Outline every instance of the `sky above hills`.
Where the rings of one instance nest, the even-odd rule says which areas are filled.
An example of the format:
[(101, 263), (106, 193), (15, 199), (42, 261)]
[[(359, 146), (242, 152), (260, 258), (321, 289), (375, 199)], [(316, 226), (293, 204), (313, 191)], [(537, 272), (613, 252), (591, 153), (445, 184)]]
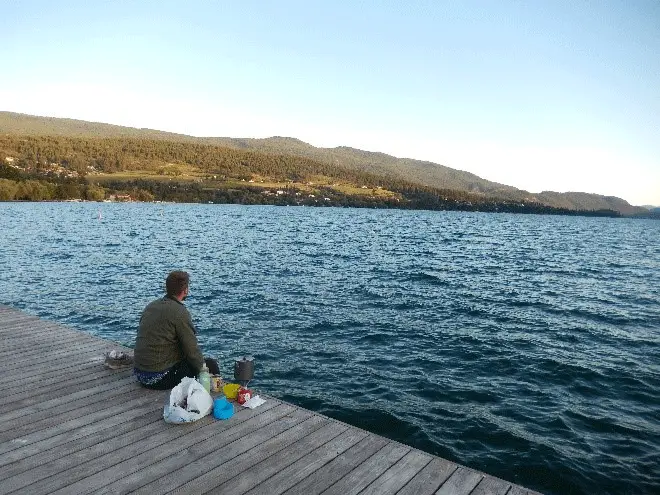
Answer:
[(72, 118), (205, 136), (253, 137), (292, 136), (319, 147), (345, 146), (432, 161), (526, 190), (582, 191), (621, 197), (633, 204), (660, 204), (660, 3), (656, 0), (616, 1), (441, 1), (434, 0), (339, 2), (295, 1), (261, 2), (157, 1), (34, 1), (0, 2), (0, 109), (28, 114)]

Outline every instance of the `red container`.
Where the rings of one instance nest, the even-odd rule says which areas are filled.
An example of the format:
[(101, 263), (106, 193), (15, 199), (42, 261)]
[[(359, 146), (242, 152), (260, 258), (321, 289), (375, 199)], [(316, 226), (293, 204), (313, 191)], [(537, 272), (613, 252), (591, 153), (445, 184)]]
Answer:
[(243, 404), (249, 400), (252, 396), (252, 391), (246, 388), (242, 387), (238, 390), (238, 392), (237, 399), (238, 403), (242, 405)]

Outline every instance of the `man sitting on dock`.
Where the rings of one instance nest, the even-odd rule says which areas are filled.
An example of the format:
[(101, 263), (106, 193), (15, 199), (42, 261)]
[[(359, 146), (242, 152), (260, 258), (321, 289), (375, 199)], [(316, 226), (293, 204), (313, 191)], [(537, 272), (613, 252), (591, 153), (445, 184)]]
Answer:
[(218, 363), (211, 358), (204, 359), (199, 347), (190, 314), (183, 303), (189, 292), (189, 273), (182, 271), (173, 271), (166, 277), (166, 295), (148, 304), (141, 315), (134, 353), (134, 373), (140, 383), (147, 388), (162, 390), (172, 388), (180, 383), (183, 377), (197, 377), (205, 362), (211, 374), (219, 374)]

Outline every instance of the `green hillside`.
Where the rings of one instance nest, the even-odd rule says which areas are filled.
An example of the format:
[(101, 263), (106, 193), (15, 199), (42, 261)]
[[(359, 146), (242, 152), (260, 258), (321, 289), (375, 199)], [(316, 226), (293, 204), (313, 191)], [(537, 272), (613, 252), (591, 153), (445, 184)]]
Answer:
[(294, 138), (284, 137), (274, 137), (262, 139), (215, 137), (195, 137), (149, 129), (141, 129), (76, 120), (33, 116), (8, 112), (0, 112), (0, 133), (27, 136), (55, 136), (85, 138), (128, 138), (210, 145), (272, 156), (286, 156), (303, 158), (341, 170), (341, 175), (352, 171), (358, 174), (367, 174), (377, 182), (378, 177), (389, 181), (410, 183), (437, 189), (467, 192), (482, 198), (498, 198), (504, 201), (536, 202), (556, 208), (575, 210), (613, 210), (625, 215), (646, 214), (648, 210), (632, 206), (623, 199), (579, 192), (561, 193), (546, 191), (536, 194), (482, 179), (474, 174), (426, 161), (395, 157), (382, 153), (370, 152), (347, 147), (327, 148), (318, 148)]
[[(569, 210), (551, 208), (537, 204), (497, 200), (463, 191), (434, 189), (394, 178), (389, 178), (293, 155), (270, 154), (203, 143), (140, 137), (92, 137), (12, 134), (0, 134), (0, 195), (0, 200), (117, 200), (196, 202), (389, 208), (436, 209), (571, 214)], [(613, 216), (614, 211), (581, 213)]]

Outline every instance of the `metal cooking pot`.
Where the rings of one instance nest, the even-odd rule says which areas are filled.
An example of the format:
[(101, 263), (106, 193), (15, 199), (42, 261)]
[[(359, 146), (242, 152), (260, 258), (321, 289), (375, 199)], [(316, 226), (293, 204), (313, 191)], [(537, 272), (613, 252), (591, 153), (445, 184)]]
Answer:
[(253, 379), (254, 373), (254, 358), (251, 356), (244, 356), (243, 358), (235, 361), (234, 372), (234, 379), (238, 381), (249, 381)]

